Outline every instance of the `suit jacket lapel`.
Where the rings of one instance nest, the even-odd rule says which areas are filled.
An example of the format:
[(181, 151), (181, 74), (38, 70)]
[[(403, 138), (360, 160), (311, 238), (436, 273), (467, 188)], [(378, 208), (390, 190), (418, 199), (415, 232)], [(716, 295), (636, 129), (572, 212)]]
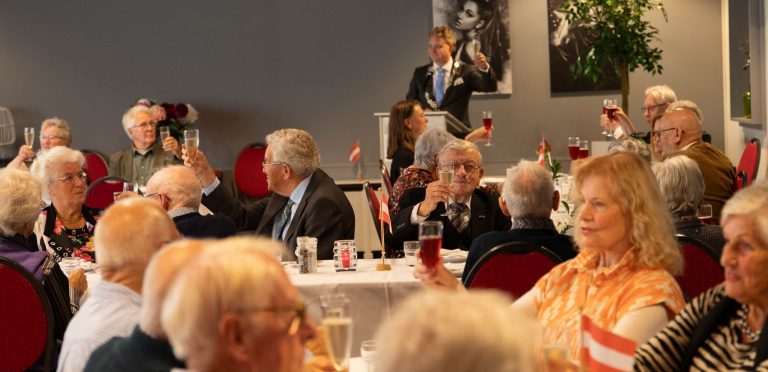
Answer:
[(299, 203), (295, 213), (292, 217), (291, 222), (286, 233), (285, 237), (285, 241), (295, 238), (300, 218), (303, 214), (309, 199), (312, 193), (316, 187), (319, 181), (318, 180), (321, 171), (319, 169), (314, 172), (301, 200)]
[(288, 198), (274, 193), (273, 192), (265, 209), (257, 229), (257, 234), (272, 236), (272, 230), (274, 223), (274, 216), (281, 211), (286, 204)]
[(471, 202), (471, 206), (470, 231), (473, 236), (478, 236), (482, 232), (486, 232), (490, 218), (489, 214), (491, 209), (486, 202), (477, 195), (473, 195)]

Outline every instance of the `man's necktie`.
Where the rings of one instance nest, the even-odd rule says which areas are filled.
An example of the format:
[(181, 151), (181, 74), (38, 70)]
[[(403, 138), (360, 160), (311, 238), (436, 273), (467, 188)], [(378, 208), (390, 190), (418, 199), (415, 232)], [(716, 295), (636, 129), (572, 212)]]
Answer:
[(449, 218), (452, 224), (456, 229), (460, 234), (467, 228), (469, 221), (469, 210), (465, 204), (461, 203), (453, 203), (449, 205)]
[(280, 217), (277, 224), (278, 228), (274, 234), (273, 239), (276, 240), (282, 240), (282, 233), (286, 226), (290, 221), (291, 214), (292, 210), (292, 207), (295, 203), (289, 198), (288, 201), (283, 209)]
[(438, 106), (442, 101), (444, 95), (445, 75), (445, 70), (440, 66), (437, 70), (437, 74), (435, 88), (435, 96)]

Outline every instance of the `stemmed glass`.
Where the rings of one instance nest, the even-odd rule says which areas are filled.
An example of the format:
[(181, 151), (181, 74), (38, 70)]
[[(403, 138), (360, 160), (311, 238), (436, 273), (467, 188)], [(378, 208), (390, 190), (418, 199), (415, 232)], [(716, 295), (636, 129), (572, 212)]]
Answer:
[(349, 300), (346, 295), (341, 293), (320, 296), (320, 304), (322, 312), (322, 325), (326, 340), (326, 347), (335, 371), (341, 371), (347, 369), (352, 347), (352, 319), (349, 304)]
[(578, 137), (569, 137), (568, 140), (569, 151), (569, 155), (571, 160), (577, 160), (579, 157), (579, 151), (581, 143), (580, 142), (580, 138)]
[[(161, 143), (165, 141), (166, 139), (170, 137), (170, 127), (168, 126), (163, 126), (159, 128), (159, 131)], [(165, 151), (164, 156), (164, 162), (166, 165), (171, 163), (172, 157), (173, 156), (171, 152), (172, 151)]]
[[(439, 173), (439, 180), (445, 184), (450, 188), (452, 184), (454, 178), (455, 170), (453, 161), (444, 161), (439, 164), (438, 175)], [(448, 212), (448, 202), (444, 202), (445, 206), (445, 212), (440, 215), (442, 216), (451, 216)]]
[[(618, 109), (617, 100), (612, 98), (607, 98), (603, 100), (603, 104), (602, 113), (607, 115), (609, 121), (615, 120), (615, 113)], [(607, 128), (603, 128), (602, 134), (607, 137), (613, 137), (613, 133), (609, 132)]]
[(589, 157), (589, 141), (587, 140), (582, 140), (580, 141), (579, 154), (579, 159), (585, 159)]
[(188, 158), (194, 159), (196, 151), (199, 146), (199, 129), (188, 129), (190, 130), (185, 130), (183, 135)]
[(491, 138), (490, 133), (493, 127), (492, 120), (492, 112), (490, 111), (483, 111), (482, 114), (482, 119), (484, 127), (486, 131), (489, 135), (488, 139), (485, 145), (487, 147), (493, 146), (491, 140)]
[[(35, 128), (33, 127), (25, 127), (24, 130), (24, 134), (25, 144), (28, 146), (33, 148), (35, 135)], [(24, 160), (25, 164), (30, 165), (32, 164), (33, 158), (29, 158)]]
[(697, 216), (700, 221), (705, 224), (709, 225), (713, 223), (713, 213), (712, 206), (713, 205), (709, 204), (704, 203), (706, 204), (701, 204), (698, 210)]

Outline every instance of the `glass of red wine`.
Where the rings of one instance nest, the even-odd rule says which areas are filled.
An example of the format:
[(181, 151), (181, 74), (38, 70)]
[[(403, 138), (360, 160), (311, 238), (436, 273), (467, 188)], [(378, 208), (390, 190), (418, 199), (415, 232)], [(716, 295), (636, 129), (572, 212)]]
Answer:
[(443, 223), (440, 221), (426, 221), (419, 224), (419, 231), (420, 253), (422, 263), (428, 268), (432, 268), (436, 266), (439, 259), (439, 255), (442, 243), (443, 231)]
[(579, 137), (569, 137), (568, 140), (569, 151), (569, 155), (571, 160), (575, 160), (579, 159), (580, 139)]
[(712, 206), (713, 205), (704, 203), (699, 206), (697, 217), (702, 223), (710, 225), (713, 223), (713, 213)]
[(493, 127), (492, 118), (492, 112), (490, 111), (483, 111), (482, 114), (482, 119), (485, 130), (489, 133), (488, 139), (485, 145), (486, 146), (492, 146), (491, 137), (491, 132)]
[(589, 155), (589, 141), (587, 140), (580, 140), (579, 154), (578, 158), (580, 159), (584, 159), (588, 157)]
[[(603, 104), (602, 113), (606, 115), (609, 121), (615, 121), (615, 113), (618, 109), (617, 100), (612, 98), (607, 98), (603, 100)], [(604, 128), (602, 134), (607, 137), (612, 137), (613, 133), (609, 132), (608, 130)]]

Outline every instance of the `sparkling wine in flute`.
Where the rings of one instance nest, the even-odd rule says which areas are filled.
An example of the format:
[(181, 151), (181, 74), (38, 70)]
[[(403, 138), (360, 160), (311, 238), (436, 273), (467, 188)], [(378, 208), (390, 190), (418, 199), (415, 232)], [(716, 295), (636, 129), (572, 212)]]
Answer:
[(442, 236), (423, 236), (419, 238), (420, 246), (421, 259), (423, 264), (428, 268), (435, 267), (438, 261), (440, 251), (442, 242)]
[(33, 127), (26, 127), (25, 129), (24, 127), (24, 132), (25, 144), (28, 146), (33, 147), (35, 134), (35, 131)]
[(440, 181), (448, 185), (448, 186), (452, 185), (453, 180), (455, 172), (452, 170), (448, 171), (442, 170), (440, 171), (439, 172), (439, 177)]
[(170, 131), (168, 127), (166, 126), (162, 127), (161, 127), (159, 131), (160, 133), (160, 138), (161, 142), (164, 142), (166, 139), (170, 137)]
[(347, 368), (351, 352), (352, 336), (352, 318), (348, 317), (329, 317), (322, 320), (323, 329), (325, 333), (328, 352), (335, 370), (341, 371)]
[(185, 138), (185, 145), (188, 151), (196, 150), (198, 148), (199, 144), (199, 138), (195, 137), (196, 138)]

